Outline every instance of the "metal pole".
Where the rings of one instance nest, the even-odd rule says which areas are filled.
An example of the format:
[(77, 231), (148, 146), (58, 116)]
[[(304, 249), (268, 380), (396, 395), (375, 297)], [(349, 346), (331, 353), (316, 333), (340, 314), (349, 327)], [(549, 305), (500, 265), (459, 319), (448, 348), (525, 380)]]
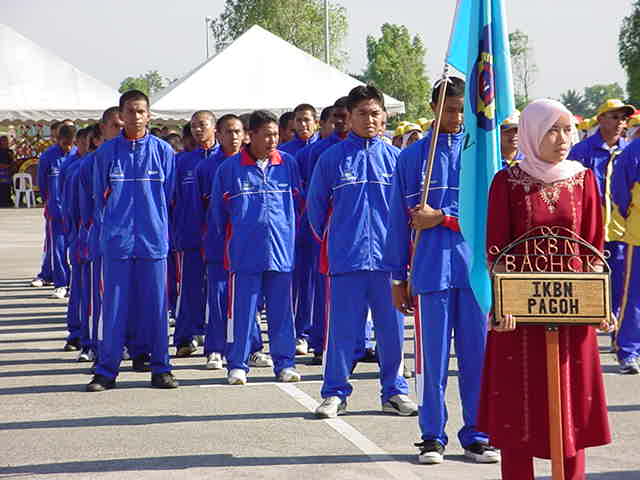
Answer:
[(329, 36), (330, 32), (329, 25), (329, 11), (328, 0), (324, 0), (325, 20), (325, 62), (330, 65)]
[(205, 21), (206, 49), (206, 59), (210, 58), (209, 57), (209, 26), (211, 19), (212, 18), (207, 16), (206, 18), (205, 16)]

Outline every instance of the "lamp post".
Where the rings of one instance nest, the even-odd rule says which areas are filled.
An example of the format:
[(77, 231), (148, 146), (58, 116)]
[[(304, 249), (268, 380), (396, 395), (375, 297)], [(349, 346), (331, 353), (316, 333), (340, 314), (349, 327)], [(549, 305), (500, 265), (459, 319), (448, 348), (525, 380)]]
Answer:
[(325, 63), (330, 64), (329, 40), (329, 15), (328, 0), (324, 0), (325, 22)]
[(210, 24), (213, 19), (212, 17), (206, 16), (205, 19), (205, 29), (206, 49), (206, 59), (208, 59), (210, 55), (209, 54), (209, 37), (210, 33), (209, 32), (210, 28)]

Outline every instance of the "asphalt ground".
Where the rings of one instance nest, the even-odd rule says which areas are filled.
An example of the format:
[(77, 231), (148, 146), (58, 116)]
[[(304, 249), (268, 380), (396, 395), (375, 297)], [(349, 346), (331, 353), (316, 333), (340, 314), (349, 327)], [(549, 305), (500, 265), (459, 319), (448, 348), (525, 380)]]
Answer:
[[(353, 375), (354, 393), (349, 402), (348, 414), (332, 420), (316, 420), (311, 412), (320, 400), (322, 367), (310, 365), (311, 355), (296, 358), (304, 381), (297, 384), (278, 384), (270, 369), (252, 369), (247, 386), (227, 386), (224, 371), (205, 371), (201, 349), (196, 356), (171, 360), (181, 388), (167, 391), (149, 388), (149, 374), (132, 372), (130, 362), (124, 362), (116, 390), (95, 394), (83, 391), (90, 378), (88, 364), (76, 362), (77, 352), (62, 352), (66, 331), (66, 300), (50, 300), (51, 288), (33, 288), (27, 285), (39, 268), (43, 234), (42, 209), (0, 209), (0, 478), (39, 479), (228, 479), (429, 479), (484, 480), (500, 478), (499, 465), (477, 465), (466, 460), (455, 436), (461, 425), (456, 358), (452, 354), (447, 395), (450, 421), (447, 429), (451, 440), (442, 466), (419, 466), (414, 444), (419, 438), (417, 417), (403, 418), (381, 414), (376, 364), (360, 364)], [(600, 342), (614, 443), (587, 451), (588, 478), (603, 480), (640, 480), (640, 455), (636, 452), (640, 430), (640, 376), (619, 376), (613, 355), (608, 354), (608, 338), (602, 334)], [(413, 368), (413, 331), (411, 318), (406, 320), (406, 362)], [(549, 461), (535, 461), (538, 478), (549, 478)]]

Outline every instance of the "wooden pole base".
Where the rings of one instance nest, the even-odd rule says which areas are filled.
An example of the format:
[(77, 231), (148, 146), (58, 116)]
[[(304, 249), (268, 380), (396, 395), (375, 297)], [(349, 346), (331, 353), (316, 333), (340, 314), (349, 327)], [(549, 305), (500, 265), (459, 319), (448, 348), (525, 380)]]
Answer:
[(558, 327), (547, 327), (546, 332), (546, 347), (547, 369), (548, 391), (548, 400), (550, 443), (552, 466), (552, 476), (553, 480), (565, 480), (564, 469), (563, 435), (562, 420), (561, 394), (560, 373), (559, 338), (559, 334)]

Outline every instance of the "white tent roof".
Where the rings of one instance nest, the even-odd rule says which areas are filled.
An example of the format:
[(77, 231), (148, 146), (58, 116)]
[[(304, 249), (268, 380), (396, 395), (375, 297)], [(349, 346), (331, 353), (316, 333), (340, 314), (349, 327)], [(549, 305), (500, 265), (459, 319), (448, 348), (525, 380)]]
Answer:
[(4, 24), (0, 24), (0, 121), (49, 121), (67, 118), (76, 120), (97, 119), (105, 109), (117, 104), (119, 96), (117, 91), (87, 74), (28, 39)]
[[(157, 94), (152, 100), (152, 111), (155, 118), (181, 120), (189, 119), (194, 111), (208, 109), (219, 115), (226, 113), (242, 114), (257, 109), (267, 109), (279, 115), (292, 109), (300, 103), (309, 103), (319, 109), (333, 104), (337, 98), (347, 95), (352, 88), (363, 83), (319, 60), (264, 29), (255, 25), (220, 53), (201, 64), (179, 81)], [(385, 95), (386, 108), (392, 113), (404, 113), (404, 103)]]

